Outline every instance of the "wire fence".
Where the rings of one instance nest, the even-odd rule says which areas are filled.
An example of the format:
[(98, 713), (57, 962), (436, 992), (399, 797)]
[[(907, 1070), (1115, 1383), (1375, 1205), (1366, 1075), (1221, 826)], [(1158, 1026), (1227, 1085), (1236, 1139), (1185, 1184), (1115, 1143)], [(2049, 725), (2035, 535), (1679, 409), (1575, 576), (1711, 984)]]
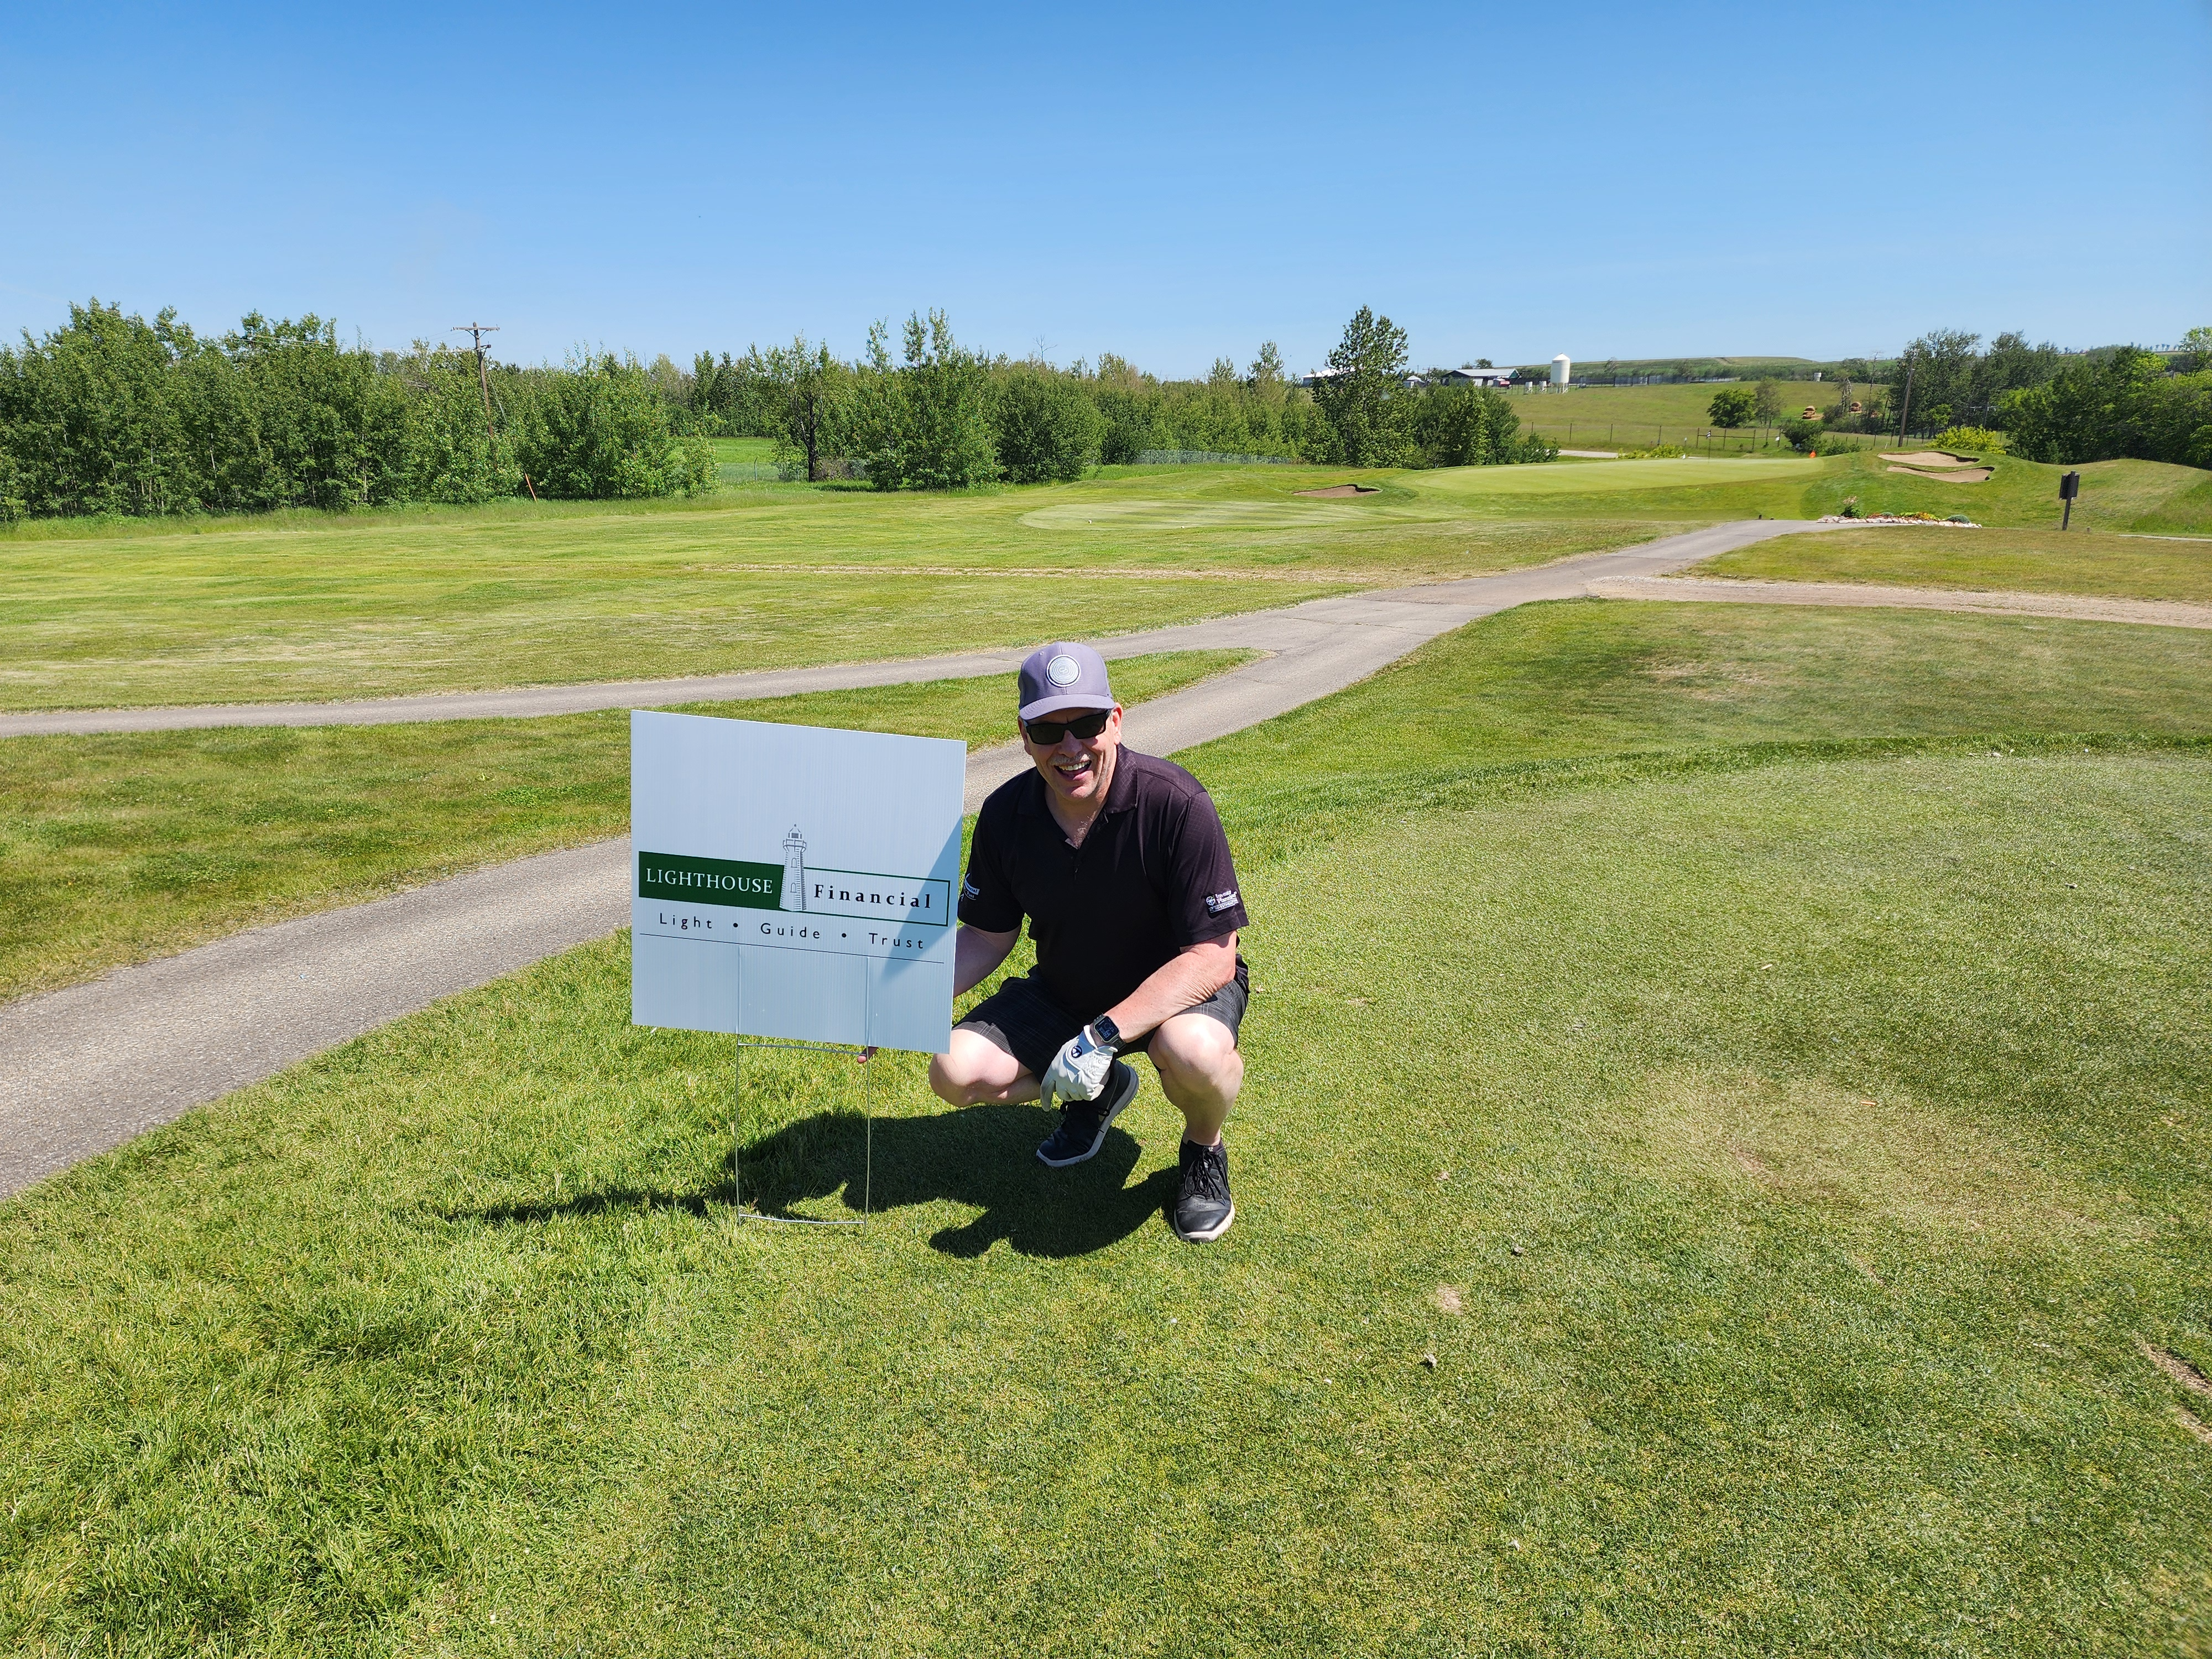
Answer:
[[(1791, 447), (1773, 426), (1722, 428), (1703, 422), (1533, 419), (1524, 416), (1522, 425), (1567, 450), (1597, 452), (1665, 450), (1716, 456), (1788, 453)], [(1821, 432), (1814, 447), (1824, 453), (1899, 448), (1927, 441), (1936, 434), (1936, 428), (1915, 428), (1900, 438), (1893, 428), (1883, 433), (1858, 433), (1839, 430)]]
[(1137, 452), (1133, 464), (1142, 465), (1299, 465), (1295, 458), (1186, 450), (1150, 449)]

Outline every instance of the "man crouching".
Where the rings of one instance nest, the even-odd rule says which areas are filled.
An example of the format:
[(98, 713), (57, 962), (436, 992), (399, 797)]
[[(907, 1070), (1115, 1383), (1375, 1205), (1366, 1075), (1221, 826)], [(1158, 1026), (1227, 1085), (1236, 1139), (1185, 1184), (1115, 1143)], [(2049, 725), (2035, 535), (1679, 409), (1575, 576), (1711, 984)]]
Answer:
[(1101, 656), (1085, 645), (1060, 642), (1034, 652), (1020, 668), (1017, 722), (1033, 767), (992, 793), (979, 811), (958, 911), (954, 994), (964, 994), (1006, 960), (1026, 917), (1036, 952), (1034, 971), (1000, 987), (952, 1031), (949, 1050), (932, 1060), (931, 1087), (952, 1105), (1038, 1100), (1061, 1111), (1061, 1123), (1036, 1153), (1050, 1168), (1091, 1158), (1139, 1085), (1122, 1052), (1143, 1049), (1184, 1122), (1174, 1230), (1188, 1243), (1218, 1239), (1235, 1218), (1221, 1132), (1244, 1076), (1237, 1034), (1249, 1000), (1249, 973), (1237, 950), (1237, 929), (1248, 925), (1224, 831), (1207, 792), (1182, 767), (1121, 746), (1121, 714)]

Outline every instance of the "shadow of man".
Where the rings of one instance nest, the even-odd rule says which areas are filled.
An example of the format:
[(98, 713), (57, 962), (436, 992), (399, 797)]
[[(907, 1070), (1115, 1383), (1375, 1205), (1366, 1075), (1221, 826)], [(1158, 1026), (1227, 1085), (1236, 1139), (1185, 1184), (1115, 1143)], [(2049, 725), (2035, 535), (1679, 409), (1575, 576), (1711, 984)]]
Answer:
[[(1088, 1254), (1125, 1238), (1165, 1210), (1176, 1190), (1176, 1171), (1164, 1167), (1129, 1186), (1140, 1148), (1127, 1133), (1112, 1129), (1095, 1158), (1068, 1169), (1048, 1170), (1033, 1154), (1057, 1122), (1057, 1115), (1036, 1105), (980, 1104), (916, 1117), (879, 1119), (874, 1124), (871, 1202), (877, 1211), (945, 1200), (981, 1210), (970, 1222), (941, 1230), (930, 1239), (933, 1248), (963, 1259), (979, 1258), (1001, 1240), (1025, 1255), (1059, 1258)], [(848, 1114), (816, 1114), (753, 1142), (739, 1153), (744, 1196), (765, 1215), (789, 1215), (793, 1205), (835, 1196), (856, 1213), (864, 1200), (864, 1144), (859, 1119)]]

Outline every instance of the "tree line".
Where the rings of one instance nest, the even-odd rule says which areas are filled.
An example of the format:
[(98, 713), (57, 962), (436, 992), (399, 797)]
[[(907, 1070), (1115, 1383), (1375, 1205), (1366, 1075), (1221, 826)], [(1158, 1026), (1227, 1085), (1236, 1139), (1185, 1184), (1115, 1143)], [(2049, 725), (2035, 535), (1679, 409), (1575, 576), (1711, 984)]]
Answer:
[(848, 363), (807, 341), (738, 356), (700, 353), (683, 390), (691, 421), (699, 429), (775, 439), (795, 477), (862, 477), (880, 489), (963, 487), (1000, 477), (1017, 483), (1075, 478), (1091, 465), (1132, 464), (1150, 451), (1200, 452), (1371, 466), (1460, 465), (1550, 459), (1557, 451), (1541, 438), (1522, 434), (1509, 398), (1485, 388), (1409, 386), (1406, 333), (1363, 307), (1329, 357), (1329, 371), (1310, 390), (1291, 384), (1274, 343), (1264, 343), (1245, 368), (1218, 358), (1205, 380), (1160, 380), (1109, 353), (1062, 370), (1042, 362), (991, 357), (959, 345), (942, 311), (909, 316), (895, 349), (886, 324), (872, 329), (863, 355)]
[(67, 325), (0, 351), (0, 517), (362, 508), (414, 502), (471, 503), (517, 494), (557, 500), (649, 497), (709, 491), (717, 476), (710, 435), (772, 436), (792, 477), (864, 479), (877, 489), (945, 489), (1075, 478), (1093, 465), (1132, 463), (1150, 450), (1198, 451), (1375, 466), (1466, 465), (1549, 459), (1557, 451), (1520, 428), (1509, 399), (1487, 389), (1428, 387), (1408, 379), (1406, 333), (1364, 307), (1352, 320), (1312, 390), (1292, 385), (1271, 342), (1243, 369), (1220, 359), (1204, 380), (1162, 381), (1110, 354), (1070, 368), (984, 356), (957, 343), (942, 311), (909, 316), (896, 338), (880, 323), (849, 362), (809, 342), (715, 360), (702, 352), (687, 376), (664, 358), (649, 366), (602, 353), (574, 357), (559, 368), (501, 365), (419, 340), (405, 353), (341, 343), (335, 324), (313, 315), (276, 321), (253, 313), (222, 336), (201, 337), (165, 309), (150, 322), (96, 300), (71, 307)]
[(405, 354), (342, 345), (334, 324), (312, 315), (275, 322), (254, 313), (222, 337), (201, 337), (165, 309), (151, 322), (95, 301), (71, 307), (67, 325), (0, 352), (0, 516), (262, 511), (295, 507), (339, 509), (416, 502), (470, 503), (523, 493), (551, 499), (647, 497), (710, 489), (715, 471), (709, 445), (677, 430), (649, 374), (611, 355), (579, 357), (560, 369), (478, 366), (473, 354), (418, 343)]
[[(2068, 353), (2048, 343), (2032, 345), (2020, 332), (2001, 332), (1984, 345), (1977, 333), (1935, 330), (1912, 341), (1894, 364), (1883, 366), (1888, 385), (1857, 387), (1849, 377), (1834, 384), (1833, 401), (1815, 419), (1781, 418), (1780, 431), (1797, 449), (1816, 448), (1824, 433), (1935, 434), (1961, 428), (2002, 433), (2008, 451), (2028, 459), (2063, 464), (2132, 457), (2212, 468), (2212, 327), (2192, 330), (2178, 351), (2162, 354), (2129, 345)], [(1713, 424), (1729, 428), (1777, 421), (1784, 405), (1778, 386), (1765, 383), (1717, 392), (1708, 410)]]

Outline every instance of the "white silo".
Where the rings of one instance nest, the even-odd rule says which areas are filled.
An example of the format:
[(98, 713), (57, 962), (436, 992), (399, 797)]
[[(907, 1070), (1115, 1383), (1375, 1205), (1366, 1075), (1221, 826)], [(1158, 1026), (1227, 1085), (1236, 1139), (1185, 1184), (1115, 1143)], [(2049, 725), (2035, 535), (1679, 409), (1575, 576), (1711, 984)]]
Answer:
[(1565, 390), (1569, 384), (1571, 373), (1571, 361), (1567, 354), (1563, 353), (1556, 356), (1552, 361), (1550, 369), (1550, 384), (1562, 390)]

